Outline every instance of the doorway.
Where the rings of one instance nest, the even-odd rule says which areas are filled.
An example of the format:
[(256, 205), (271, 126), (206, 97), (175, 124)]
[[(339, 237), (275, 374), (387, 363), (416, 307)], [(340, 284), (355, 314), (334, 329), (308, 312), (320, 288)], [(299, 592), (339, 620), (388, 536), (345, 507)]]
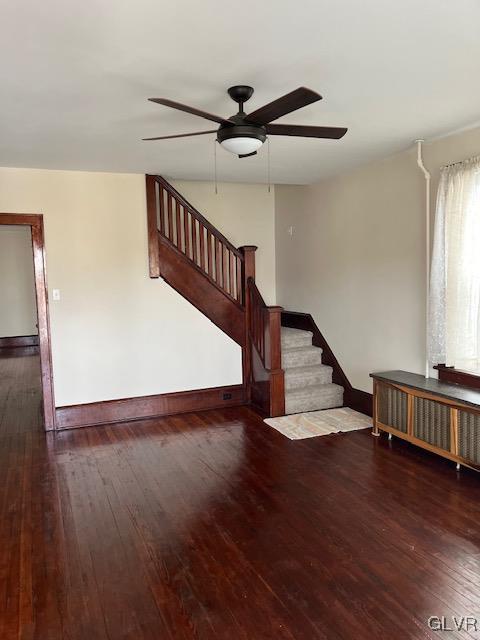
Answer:
[[(1, 304), (3, 311), (0, 321), (0, 352), (11, 357), (17, 355), (39, 359), (43, 419), (45, 430), (55, 429), (55, 410), (52, 373), (50, 332), (49, 323), (44, 243), (43, 216), (38, 214), (18, 214), (0, 213), (0, 231), (2, 235), (2, 242), (8, 243), (9, 252), (2, 252), (5, 265), (2, 282), (3, 290)], [(13, 259), (9, 259), (10, 250), (20, 252), (15, 257), (17, 268), (12, 270)], [(11, 277), (14, 282), (9, 282), (10, 275), (5, 275), (5, 269), (11, 269)]]

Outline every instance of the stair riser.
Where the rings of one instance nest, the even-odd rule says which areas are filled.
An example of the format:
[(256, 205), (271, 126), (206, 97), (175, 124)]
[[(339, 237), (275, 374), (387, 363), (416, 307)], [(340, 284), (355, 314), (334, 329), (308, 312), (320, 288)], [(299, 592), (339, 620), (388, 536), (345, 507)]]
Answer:
[(331, 393), (314, 396), (310, 398), (296, 398), (290, 399), (286, 398), (285, 408), (286, 414), (301, 413), (309, 411), (322, 410), (343, 406), (343, 390), (340, 389), (334, 393)]
[(291, 337), (285, 338), (287, 337), (282, 337), (281, 346), (282, 344), (282, 350), (311, 346), (312, 344), (312, 339), (310, 335), (298, 337), (293, 338)]
[(285, 388), (286, 390), (303, 388), (314, 385), (325, 384), (330, 384), (332, 381), (332, 369), (326, 367), (317, 371), (299, 376), (289, 375), (289, 371), (294, 373), (294, 369), (287, 370), (285, 374)]
[(318, 365), (322, 363), (322, 350), (316, 348), (311, 350), (302, 352), (292, 351), (284, 351), (282, 354), (282, 367), (285, 369), (292, 367), (309, 366)]

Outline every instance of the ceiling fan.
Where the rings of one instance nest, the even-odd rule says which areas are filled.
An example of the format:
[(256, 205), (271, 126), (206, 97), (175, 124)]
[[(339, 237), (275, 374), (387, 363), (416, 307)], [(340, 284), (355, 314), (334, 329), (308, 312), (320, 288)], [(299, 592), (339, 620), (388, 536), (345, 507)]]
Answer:
[(339, 139), (345, 135), (347, 128), (277, 124), (271, 124), (274, 120), (314, 102), (321, 100), (322, 96), (308, 88), (301, 87), (246, 115), (243, 109), (245, 102), (249, 100), (255, 90), (251, 86), (237, 85), (229, 88), (228, 92), (230, 96), (239, 106), (238, 113), (228, 118), (224, 118), (168, 99), (160, 98), (148, 98), (153, 102), (192, 114), (220, 124), (219, 129), (198, 132), (147, 138), (142, 140), (159, 140), (186, 137), (216, 133), (218, 142), (227, 150), (241, 158), (255, 155), (266, 139), (268, 135), (281, 135), (318, 138)]

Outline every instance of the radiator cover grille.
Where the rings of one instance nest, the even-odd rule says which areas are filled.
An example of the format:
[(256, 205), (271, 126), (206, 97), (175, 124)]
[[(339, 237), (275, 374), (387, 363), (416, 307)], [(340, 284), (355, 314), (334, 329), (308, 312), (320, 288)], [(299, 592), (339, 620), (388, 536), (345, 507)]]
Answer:
[(402, 432), (407, 433), (407, 419), (408, 405), (407, 394), (395, 388), (383, 384), (378, 386), (378, 420), (385, 425), (393, 427)]
[(414, 409), (413, 428), (415, 437), (435, 446), (448, 451), (450, 450), (450, 408), (444, 404), (422, 398), (414, 397)]
[(474, 463), (480, 464), (480, 414), (459, 410), (458, 413), (458, 452), (461, 457)]

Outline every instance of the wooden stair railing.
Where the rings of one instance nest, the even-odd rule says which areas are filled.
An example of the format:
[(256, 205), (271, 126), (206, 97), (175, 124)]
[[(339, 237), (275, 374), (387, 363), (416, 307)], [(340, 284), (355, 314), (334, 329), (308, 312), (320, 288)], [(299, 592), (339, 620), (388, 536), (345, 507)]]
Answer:
[(284, 372), (281, 367), (281, 321), (282, 307), (266, 305), (255, 283), (254, 279), (250, 277), (247, 281), (247, 322), (249, 341), (252, 347), (252, 352), (250, 390), (251, 403), (264, 414), (273, 417), (284, 415), (285, 407)]
[[(266, 306), (255, 284), (255, 246), (246, 246), (237, 248), (170, 184), (162, 176), (146, 175), (147, 212), (150, 278), (161, 277), (242, 347), (243, 377), (247, 399), (264, 413), (270, 415), (282, 415), (284, 406), (283, 373), (281, 366), (280, 308)], [(261, 329), (259, 323), (265, 315)]]
[[(159, 176), (147, 176), (147, 188), (155, 189), (156, 217), (156, 228), (162, 239), (166, 240), (189, 260), (217, 287), (231, 300), (243, 306), (243, 294), (242, 279), (243, 253), (238, 249), (191, 205), (183, 197), (178, 191), (163, 178)], [(158, 270), (158, 275), (150, 274), (154, 278), (161, 274)]]
[(160, 276), (243, 348), (245, 344), (245, 317), (244, 256), (242, 251), (236, 248), (162, 177), (146, 175), (150, 277), (155, 278)]

